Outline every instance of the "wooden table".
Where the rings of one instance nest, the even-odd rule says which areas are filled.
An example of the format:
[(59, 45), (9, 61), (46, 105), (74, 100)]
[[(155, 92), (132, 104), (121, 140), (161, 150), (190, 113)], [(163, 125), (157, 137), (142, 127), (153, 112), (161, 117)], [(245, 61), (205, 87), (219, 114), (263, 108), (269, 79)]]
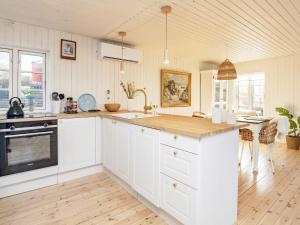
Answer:
[(241, 122), (249, 124), (250, 125), (246, 128), (249, 129), (253, 132), (253, 161), (252, 168), (254, 173), (258, 173), (258, 169), (259, 153), (259, 134), (262, 127), (268, 123), (271, 119), (272, 118), (264, 118), (259, 120), (255, 119), (249, 119), (246, 117), (238, 117), (236, 121)]

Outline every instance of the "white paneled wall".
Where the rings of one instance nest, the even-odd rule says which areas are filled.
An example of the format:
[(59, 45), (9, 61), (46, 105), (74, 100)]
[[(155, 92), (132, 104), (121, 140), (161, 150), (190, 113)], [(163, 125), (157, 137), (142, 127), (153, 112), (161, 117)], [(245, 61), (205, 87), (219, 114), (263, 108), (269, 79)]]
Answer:
[(276, 115), (275, 107), (283, 106), (288, 108), (294, 112), (298, 115), (300, 115), (300, 100), (299, 96), (300, 78), (300, 55), (293, 55), (295, 56), (290, 56), (275, 58), (264, 60), (254, 61), (242, 63), (237, 64), (236, 67), (239, 74), (246, 73), (261, 72), (265, 72), (265, 115)]
[[(127, 107), (125, 95), (122, 90), (119, 84), (121, 80), (125, 82), (130, 81), (134, 81), (137, 88), (145, 88), (149, 96), (150, 103), (155, 104), (160, 104), (160, 68), (168, 68), (192, 72), (192, 107), (174, 108), (161, 109), (161, 112), (191, 115), (192, 111), (199, 111), (200, 107), (200, 87), (199, 63), (197, 60), (183, 59), (172, 57), (170, 65), (166, 67), (162, 63), (161, 55), (144, 51), (144, 56), (143, 63), (139, 64), (126, 64), (126, 73), (123, 75), (119, 74), (119, 63), (114, 61), (102, 61), (96, 59), (97, 41), (98, 40), (80, 35), (19, 23), (12, 23), (8, 21), (0, 21), (0, 47), (17, 47), (35, 50), (43, 50), (48, 52), (49, 58), (48, 82), (49, 92), (56, 91), (65, 93), (68, 96), (72, 96), (76, 99), (83, 93), (90, 92), (96, 97), (99, 107), (103, 108), (103, 104), (107, 102), (106, 95), (106, 90), (111, 90), (111, 102), (115, 101), (121, 103), (123, 108)], [(60, 59), (60, 39), (69, 39), (77, 42), (77, 61)], [(143, 104), (143, 97), (139, 95), (135, 101), (136, 108), (142, 110)]]

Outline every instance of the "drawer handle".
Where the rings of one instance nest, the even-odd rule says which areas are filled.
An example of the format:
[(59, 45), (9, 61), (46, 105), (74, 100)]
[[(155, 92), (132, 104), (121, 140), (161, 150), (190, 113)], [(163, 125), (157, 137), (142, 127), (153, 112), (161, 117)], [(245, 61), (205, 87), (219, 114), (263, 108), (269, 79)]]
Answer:
[(173, 188), (176, 189), (177, 187), (177, 183), (173, 183)]
[(143, 132), (145, 131), (142, 127), (141, 132), (141, 133), (145, 133)]
[(174, 139), (175, 141), (179, 138), (178, 137), (177, 135), (174, 135)]
[(178, 154), (175, 150), (173, 153), (174, 157), (177, 157), (177, 153)]

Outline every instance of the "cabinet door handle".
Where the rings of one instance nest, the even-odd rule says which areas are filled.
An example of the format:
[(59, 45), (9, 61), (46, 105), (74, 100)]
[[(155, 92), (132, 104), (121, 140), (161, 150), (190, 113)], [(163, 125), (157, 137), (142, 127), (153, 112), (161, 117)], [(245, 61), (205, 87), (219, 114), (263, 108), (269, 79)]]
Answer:
[(177, 152), (175, 150), (173, 153), (174, 157), (177, 157)]
[(141, 132), (141, 133), (145, 133), (143, 132), (145, 131), (142, 127)]
[(174, 139), (175, 141), (179, 138), (178, 137), (177, 135), (174, 135)]
[(173, 188), (176, 189), (177, 187), (177, 183), (173, 183)]

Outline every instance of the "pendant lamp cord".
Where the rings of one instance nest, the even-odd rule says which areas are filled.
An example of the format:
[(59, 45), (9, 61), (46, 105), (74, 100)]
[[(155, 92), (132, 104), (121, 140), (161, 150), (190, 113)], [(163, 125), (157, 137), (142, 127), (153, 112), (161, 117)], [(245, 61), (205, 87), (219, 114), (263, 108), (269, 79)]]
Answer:
[(123, 46), (124, 46), (123, 42), (124, 44), (123, 39), (123, 35), (122, 37), (122, 63), (123, 61), (123, 53), (124, 47)]
[(167, 43), (168, 37), (168, 15), (167, 14), (169, 13), (166, 13), (166, 50), (168, 47)]

